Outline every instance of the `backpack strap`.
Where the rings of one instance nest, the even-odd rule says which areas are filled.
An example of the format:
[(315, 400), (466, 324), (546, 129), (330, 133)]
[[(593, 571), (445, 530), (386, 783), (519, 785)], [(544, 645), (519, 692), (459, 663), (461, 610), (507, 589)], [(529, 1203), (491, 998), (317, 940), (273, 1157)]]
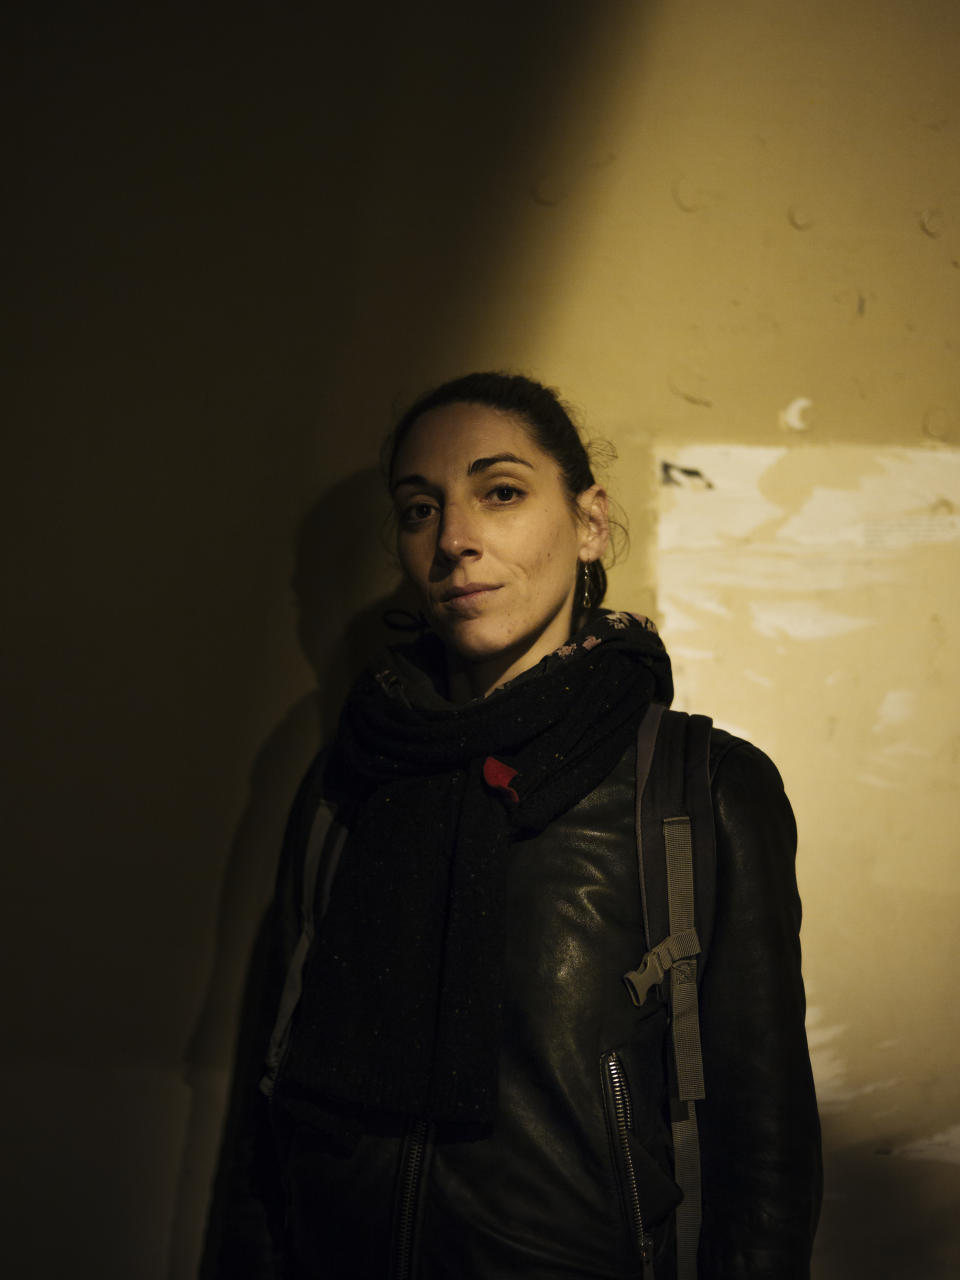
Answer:
[(713, 926), (715, 887), (715, 836), (709, 769), (711, 721), (705, 717), (665, 711), (662, 707), (648, 711), (637, 734), (637, 848), (647, 950), (638, 968), (623, 976), (634, 1005), (641, 1006), (653, 986), (659, 986), (669, 1009), (672, 1036), (671, 1103), (675, 1179), (684, 1194), (676, 1212), (677, 1280), (696, 1280), (701, 1208), (699, 1141), (695, 1102), (705, 1096), (699, 1025), (698, 987)]
[(300, 934), (290, 960), (266, 1056), (264, 1073), (259, 1086), (262, 1093), (269, 1097), (273, 1094), (278, 1074), (288, 1046), (294, 1015), (302, 994), (304, 970), (315, 932), (316, 920), (326, 913), (333, 879), (346, 839), (347, 831), (335, 818), (332, 810), (321, 803), (314, 813), (303, 857), (299, 893)]

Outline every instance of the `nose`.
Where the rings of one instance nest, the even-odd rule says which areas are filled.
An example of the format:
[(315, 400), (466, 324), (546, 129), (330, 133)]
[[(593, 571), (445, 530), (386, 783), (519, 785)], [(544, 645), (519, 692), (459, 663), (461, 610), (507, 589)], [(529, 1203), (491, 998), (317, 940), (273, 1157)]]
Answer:
[(438, 558), (452, 564), (463, 558), (478, 558), (483, 552), (476, 519), (462, 505), (449, 503), (443, 509), (439, 525), (436, 548)]

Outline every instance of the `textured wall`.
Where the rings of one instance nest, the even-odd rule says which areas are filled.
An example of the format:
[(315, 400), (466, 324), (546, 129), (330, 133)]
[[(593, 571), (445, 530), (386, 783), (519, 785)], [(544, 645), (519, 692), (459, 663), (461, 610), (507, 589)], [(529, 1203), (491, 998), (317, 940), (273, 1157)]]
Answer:
[[(960, 455), (956, 450), (810, 443), (792, 446), (688, 445), (669, 449), (671, 464), (707, 476), (710, 486), (677, 470), (681, 483), (663, 488), (658, 543), (658, 589), (683, 707), (709, 707), (719, 722), (758, 741), (775, 757), (786, 779), (801, 833), (799, 877), (805, 908), (804, 946), (809, 1034), (827, 1153), (827, 1195), (818, 1249), (819, 1276), (912, 1274), (919, 1236), (927, 1275), (955, 1274), (958, 1243), (953, 1211), (959, 1189), (960, 1028), (946, 959), (957, 947), (956, 779), (960, 745), (955, 717), (956, 689), (946, 646), (960, 624), (955, 582), (960, 581)], [(878, 1212), (885, 1222), (882, 1238), (875, 1232)]]
[(810, 1026), (827, 1139), (828, 1191), (816, 1276), (953, 1275), (958, 1265), (958, 1029), (948, 982), (956, 958), (957, 678), (948, 657), (957, 632), (960, 279), (960, 15), (946, 0), (813, 0), (797, 9), (758, 0), (507, 4), (472, 13), (445, 5), (367, 6), (354, 18), (330, 6), (99, 16), (49, 5), (22, 23), (24, 342), (22, 411), (9, 445), (5, 718), (9, 804), (5, 940), (11, 955), (3, 1081), (9, 1098), (5, 1200), (23, 1224), (6, 1269), (13, 1275), (184, 1280), (193, 1275), (243, 973), (290, 795), (358, 655), (378, 634), (376, 602), (392, 591), (373, 462), (393, 407), (436, 379), (479, 365), (524, 368), (558, 384), (621, 455), (610, 482), (632, 522), (633, 552), (613, 574), (613, 603), (657, 612), (676, 661), (681, 700), (756, 738), (780, 763), (800, 819)]

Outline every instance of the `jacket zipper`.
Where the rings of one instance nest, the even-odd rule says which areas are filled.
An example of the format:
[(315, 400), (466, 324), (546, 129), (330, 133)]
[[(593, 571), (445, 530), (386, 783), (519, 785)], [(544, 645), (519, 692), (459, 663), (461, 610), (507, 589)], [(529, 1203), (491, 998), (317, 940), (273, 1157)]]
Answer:
[(413, 1273), (413, 1253), (416, 1220), (428, 1132), (428, 1121), (418, 1120), (413, 1122), (404, 1146), (397, 1197), (397, 1215), (395, 1236), (394, 1280), (410, 1280)]
[(653, 1238), (646, 1232), (641, 1211), (637, 1178), (629, 1142), (628, 1133), (632, 1126), (632, 1106), (627, 1083), (619, 1057), (614, 1051), (605, 1056), (604, 1061), (610, 1096), (613, 1106), (613, 1124), (614, 1138), (619, 1152), (621, 1169), (624, 1175), (627, 1212), (633, 1236), (642, 1261), (644, 1277), (648, 1280), (653, 1280)]

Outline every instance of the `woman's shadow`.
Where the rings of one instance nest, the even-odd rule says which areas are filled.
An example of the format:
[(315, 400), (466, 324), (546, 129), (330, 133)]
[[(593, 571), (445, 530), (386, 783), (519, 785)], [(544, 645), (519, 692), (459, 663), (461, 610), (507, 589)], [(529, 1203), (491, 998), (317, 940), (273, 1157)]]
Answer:
[[(253, 763), (247, 802), (236, 827), (221, 885), (209, 981), (184, 1057), (184, 1073), (190, 1096), (169, 1244), (167, 1280), (194, 1280), (198, 1273), (218, 1152), (231, 1141), (231, 1067), (247, 1033), (239, 1011), (252, 1002), (264, 916), (272, 891), (287, 814), (297, 785), (321, 743), (332, 738), (342, 700), (354, 678), (384, 644), (404, 639), (402, 632), (420, 630), (414, 602), (403, 586), (389, 546), (387, 522), (370, 518), (384, 508), (382, 476), (372, 467), (349, 476), (324, 492), (302, 521), (297, 534), (292, 585), (298, 607), (298, 643), (315, 675), (316, 687), (293, 704), (263, 744)], [(210, 1217), (215, 1231), (219, 1207), (215, 1187)]]

